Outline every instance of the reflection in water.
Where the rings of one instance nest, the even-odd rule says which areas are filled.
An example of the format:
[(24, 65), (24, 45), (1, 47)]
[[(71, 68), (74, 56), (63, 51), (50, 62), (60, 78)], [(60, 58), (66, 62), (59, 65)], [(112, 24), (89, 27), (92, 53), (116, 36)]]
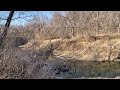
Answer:
[[(106, 78), (114, 78), (118, 76), (120, 76), (120, 62), (110, 61), (103, 61), (105, 62), (99, 61), (81, 61), (77, 60), (73, 61), (69, 60), (62, 60), (58, 59), (61, 61), (58, 61), (60, 65), (57, 64), (57, 62), (58, 58), (55, 63), (54, 61), (53, 61), (55, 65), (52, 65), (54, 69), (53, 70), (57, 73), (56, 75), (55, 73), (56, 77), (68, 78), (66, 79), (71, 78), (80, 78), (84, 77), (88, 78), (92, 77), (91, 78), (99, 77)], [(67, 67), (67, 71), (66, 72), (62, 72), (64, 68), (63, 66)], [(63, 61), (66, 63), (61, 63), (59, 62)], [(56, 64), (56, 68), (55, 66)]]

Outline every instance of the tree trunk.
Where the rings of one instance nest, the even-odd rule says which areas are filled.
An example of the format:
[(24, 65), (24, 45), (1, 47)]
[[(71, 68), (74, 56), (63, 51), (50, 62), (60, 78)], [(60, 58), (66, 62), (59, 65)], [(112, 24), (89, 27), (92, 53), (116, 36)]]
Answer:
[(7, 32), (9, 28), (11, 21), (12, 18), (15, 11), (10, 11), (9, 15), (6, 22), (5, 27), (0, 39), (0, 49), (4, 49), (6, 37), (7, 36)]
[(75, 37), (75, 20), (76, 22), (75, 17), (75, 10), (73, 13), (73, 28), (72, 33), (72, 37)]
[(98, 29), (97, 27), (98, 31), (98, 35), (99, 35), (99, 31), (100, 27), (99, 22), (99, 16), (100, 12), (98, 10), (98, 17), (97, 15), (98, 23)]

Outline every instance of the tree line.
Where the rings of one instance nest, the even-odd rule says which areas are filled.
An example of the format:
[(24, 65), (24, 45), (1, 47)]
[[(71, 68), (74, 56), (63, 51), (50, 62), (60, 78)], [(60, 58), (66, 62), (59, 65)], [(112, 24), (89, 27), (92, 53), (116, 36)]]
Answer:
[[(19, 31), (25, 33), (25, 32), (32, 35), (34, 39), (35, 38), (55, 38), (56, 37), (61, 38), (69, 38), (77, 36), (75, 35), (79, 35), (83, 36), (88, 34), (95, 35), (103, 34), (108, 33), (119, 33), (120, 31), (120, 12), (118, 11), (54, 11), (52, 14), (52, 18), (50, 19), (46, 16), (42, 15), (44, 16), (34, 15), (36, 14), (32, 15), (32, 19), (27, 21), (26, 25), (18, 27), (19, 26), (16, 26), (12, 27), (12, 31), (18, 32)], [(6, 38), (7, 34), (9, 30), (10, 24), (12, 21), (12, 20), (20, 18), (22, 19), (26, 19), (24, 18), (29, 16), (26, 15), (25, 17), (21, 17), (20, 15), (24, 14), (27, 12), (25, 11), (23, 12), (18, 16), (20, 17), (13, 18), (14, 14), (20, 11), (10, 11), (8, 16), (6, 19), (6, 23), (5, 23), (3, 31), (0, 37), (1, 37), (0, 47), (4, 48), (4, 42)], [(1, 20), (2, 20), (1, 16), (0, 19)], [(27, 35), (25, 36), (30, 36), (28, 35)], [(20, 34), (19, 32), (18, 34)], [(31, 15), (30, 16), (31, 18)]]

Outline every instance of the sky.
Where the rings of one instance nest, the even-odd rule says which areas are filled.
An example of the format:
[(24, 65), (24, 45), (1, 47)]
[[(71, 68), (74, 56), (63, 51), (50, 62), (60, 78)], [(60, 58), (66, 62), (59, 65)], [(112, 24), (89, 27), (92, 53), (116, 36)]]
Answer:
[[(49, 18), (53, 17), (52, 16), (52, 13), (49, 11), (38, 11), (40, 12), (30, 12), (26, 13), (23, 17), (30, 16), (31, 14), (32, 13), (33, 14), (44, 15), (48, 17)], [(12, 22), (11, 25), (24, 25), (28, 22), (26, 21), (29, 20), (33, 18), (34, 17), (29, 17), (27, 18), (21, 19), (17, 19)], [(17, 14), (16, 17), (18, 17)], [(22, 16), (21, 15), (21, 17), (22, 17)]]
[[(32, 19), (32, 16), (31, 15), (44, 15), (47, 16), (48, 18), (52, 18), (52, 11), (27, 11), (27, 12), (25, 12), (24, 14), (21, 15), (21, 17), (25, 17), (28, 16), (27, 18), (22, 18), (22, 19), (14, 19), (15, 18), (19, 17), (19, 13), (21, 13), (25, 11), (16, 11), (13, 18), (14, 20), (12, 20), (11, 25), (25, 25), (27, 23), (27, 20), (29, 20)], [(9, 13), (9, 11), (0, 11), (0, 16), (1, 18), (5, 18), (6, 19)], [(5, 23), (5, 20), (0, 21), (0, 24), (4, 24)], [(30, 16), (30, 17), (29, 17)]]

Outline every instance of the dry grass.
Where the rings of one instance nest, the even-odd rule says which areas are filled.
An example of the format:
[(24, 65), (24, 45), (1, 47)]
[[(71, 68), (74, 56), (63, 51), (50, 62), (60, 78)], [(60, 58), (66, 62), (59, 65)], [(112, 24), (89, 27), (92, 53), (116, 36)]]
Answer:
[[(81, 60), (85, 60), (89, 61), (94, 60), (100, 61), (109, 60), (114, 60), (118, 58), (119, 57), (120, 49), (120, 40), (119, 42), (120, 36), (118, 35), (105, 35), (93, 36), (87, 35), (89, 36), (82, 36), (84, 37), (79, 36), (68, 39), (59, 39), (43, 40), (35, 40), (37, 39), (32, 40), (25, 45), (19, 46), (24, 50), (38, 50), (40, 49), (50, 47), (48, 46), (52, 44), (54, 48), (54, 54), (58, 56), (63, 56), (67, 57), (76, 58)], [(111, 51), (111, 55), (110, 53)]]
[[(117, 58), (120, 52), (120, 43), (119, 38), (120, 40), (119, 36), (90, 36), (92, 37), (87, 38), (89, 37), (76, 37), (71, 39), (67, 41), (64, 41), (63, 39), (63, 43), (60, 44), (60, 49), (58, 50), (56, 50), (56, 54), (59, 55), (64, 56), (68, 57), (67, 56), (72, 58), (73, 57), (77, 58), (81, 60), (90, 60), (88, 61), (94, 60), (101, 61), (105, 60), (109, 60), (108, 56), (109, 57), (110, 54), (110, 60), (113, 60)], [(111, 55), (110, 53), (111, 51)]]
[[(0, 58), (0, 78), (3, 79), (5, 78), (10, 79), (37, 79), (43, 79), (45, 78), (50, 79), (54, 79), (63, 78), (61, 79), (68, 78), (78, 78), (87, 77), (85, 78), (92, 77), (103, 77), (108, 78), (112, 77), (112, 78), (120, 75), (119, 68), (119, 62), (111, 62), (109, 63), (108, 61), (114, 60), (118, 60), (120, 59), (115, 59), (119, 56), (120, 52), (120, 46), (119, 35), (112, 35), (110, 36), (106, 35), (101, 35), (99, 36), (92, 36), (82, 37), (78, 36), (73, 38), (67, 39), (61, 39), (41, 40), (33, 39), (26, 44), (18, 47), (20, 47), (21, 48), (17, 48), (11, 47), (12, 48), (7, 48), (3, 51), (1, 51)], [(111, 53), (110, 60), (108, 58), (110, 50), (110, 44), (111, 46)], [(95, 62), (97, 61), (107, 61), (105, 62)], [(49, 51), (52, 50), (51, 52)]]
[[(52, 47), (45, 48), (37, 50), (23, 50), (20, 48), (10, 47), (12, 48), (5, 48), (2, 52), (1, 50), (0, 57), (0, 78), (5, 79), (23, 79), (36, 78), (36, 76), (34, 76), (34, 72), (35, 74), (38, 73), (39, 69), (42, 69), (45, 64), (46, 66), (46, 60), (48, 60), (50, 56), (51, 56), (53, 51)], [(42, 76), (40, 75), (43, 75), (44, 77), (44, 73), (41, 73), (43, 74), (39, 75), (39, 78), (42, 78)]]
[[(73, 13), (71, 10), (70, 12), (65, 14), (67, 18), (57, 16), (57, 18), (54, 17), (51, 23), (47, 24), (45, 24), (44, 28), (40, 28), (41, 24), (38, 22), (39, 25), (37, 25), (37, 22), (29, 25), (29, 22), (27, 26), (19, 28), (13, 28), (13, 30), (8, 30), (8, 36), (6, 42), (6, 46), (4, 50), (0, 51), (0, 78), (3, 79), (38, 79), (49, 79), (80, 78), (95, 78), (99, 77), (106, 78), (114, 78), (120, 76), (120, 41), (120, 34), (119, 36), (120, 31), (119, 29), (120, 27), (119, 22), (120, 24), (119, 15), (120, 13), (115, 11), (116, 12), (102, 11), (101, 12), (95, 11), (88, 11), (74, 12), (77, 14), (71, 14)], [(21, 37), (20, 39), (16, 40), (18, 38), (16, 37)], [(75, 23), (73, 23), (73, 22), (75, 18)], [(71, 18), (76, 17), (73, 19)]]

